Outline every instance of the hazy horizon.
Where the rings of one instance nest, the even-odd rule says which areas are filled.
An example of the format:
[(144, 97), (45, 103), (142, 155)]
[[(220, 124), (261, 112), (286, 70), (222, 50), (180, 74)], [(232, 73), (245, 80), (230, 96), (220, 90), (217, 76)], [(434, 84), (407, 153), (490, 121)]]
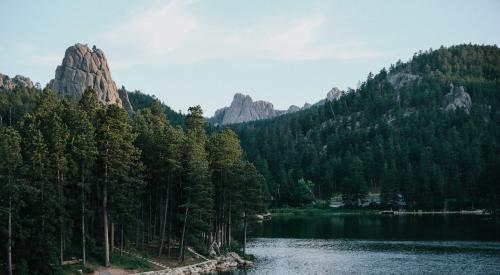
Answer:
[(359, 1), (321, 1), (313, 2), (291, 1), (256, 2), (232, 1), (136, 1), (102, 2), (93, 0), (78, 4), (62, 1), (29, 1), (23, 2), (7, 1), (2, 5), (6, 11), (21, 11), (22, 16), (17, 12), (5, 12), (0, 19), (1, 25), (13, 27), (5, 29), (0, 42), (0, 72), (12, 76), (19, 74), (27, 76), (44, 86), (54, 75), (56, 67), (61, 63), (66, 48), (79, 42), (102, 49), (107, 56), (113, 78), (118, 86), (124, 85), (128, 90), (140, 90), (144, 93), (154, 95), (175, 110), (186, 111), (189, 106), (200, 104), (208, 117), (217, 109), (229, 105), (235, 93), (249, 94), (255, 100), (269, 101), (278, 109), (286, 109), (291, 105), (301, 106), (306, 102), (313, 103), (323, 98), (332, 87), (353, 88), (371, 72), (375, 73), (400, 59), (406, 61), (420, 50), (466, 43), (500, 45), (500, 33), (495, 26), (500, 26), (500, 1), (387, 1), (383, 2)]

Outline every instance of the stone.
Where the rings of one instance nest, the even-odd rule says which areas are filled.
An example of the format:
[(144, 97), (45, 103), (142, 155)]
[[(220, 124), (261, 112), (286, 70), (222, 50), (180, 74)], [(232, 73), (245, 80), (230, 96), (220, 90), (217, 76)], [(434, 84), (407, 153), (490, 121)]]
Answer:
[(469, 115), (472, 103), (470, 95), (466, 92), (463, 86), (454, 87), (452, 83), (450, 86), (450, 91), (444, 96), (443, 101), (443, 109), (446, 111), (452, 111), (461, 108)]
[(24, 88), (31, 88), (35, 87), (33, 83), (30, 78), (20, 75), (16, 75), (13, 79), (8, 76), (3, 74), (0, 74), (0, 89), (11, 90), (12, 90), (17, 87)]
[(420, 77), (420, 76), (413, 74), (405, 72), (396, 72), (398, 73), (393, 73), (389, 74), (387, 79), (389, 83), (394, 89), (398, 90), (407, 85), (421, 78)]
[(245, 122), (250, 121), (270, 118), (274, 117), (278, 115), (278, 111), (276, 111), (271, 103), (263, 101), (253, 101), (249, 95), (245, 95), (238, 93), (234, 95), (232, 103), (229, 107), (225, 107), (216, 111), (214, 116), (210, 120), (211, 123), (218, 125), (224, 125)]
[[(85, 44), (77, 44), (67, 49), (61, 65), (56, 68), (55, 78), (49, 82), (49, 87), (61, 96), (73, 98), (79, 100), (86, 88), (91, 87), (96, 91), (99, 100), (105, 104), (115, 104), (121, 107), (125, 107), (122, 99), (118, 91), (115, 83), (112, 79), (107, 60), (102, 50), (96, 48), (95, 46), (91, 49)], [(125, 95), (121, 95), (125, 99)], [(128, 94), (126, 97), (128, 99)]]
[[(342, 96), (346, 94), (345, 91), (343, 91), (336, 87), (333, 87), (327, 94), (325, 99), (323, 99), (312, 105), (313, 106), (319, 106), (323, 105), (327, 102), (330, 102), (338, 100)], [(307, 109), (311, 107), (310, 103), (308, 107), (307, 105)], [(306, 109), (306, 107), (305, 105), (302, 109)]]
[(118, 91), (119, 96), (122, 102), (122, 105), (125, 111), (131, 115), (134, 114), (133, 108), (131, 104), (129, 99), (128, 92), (124, 86), (122, 86)]
[(327, 97), (326, 100), (329, 101), (335, 101), (339, 99), (344, 93), (344, 92), (336, 87), (334, 87), (327, 93)]
[(213, 117), (209, 119), (209, 122), (216, 125), (224, 125), (259, 120), (273, 118), (280, 115), (291, 113), (301, 110), (303, 110), (297, 106), (293, 105), (286, 110), (275, 110), (273, 104), (262, 100), (257, 101), (253, 101), (249, 95), (244, 95), (240, 93), (236, 93), (230, 106), (218, 109)]

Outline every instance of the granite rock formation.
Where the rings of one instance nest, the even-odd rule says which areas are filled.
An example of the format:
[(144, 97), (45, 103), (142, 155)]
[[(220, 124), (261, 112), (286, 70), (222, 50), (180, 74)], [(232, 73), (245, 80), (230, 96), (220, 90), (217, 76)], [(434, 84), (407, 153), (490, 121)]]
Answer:
[(0, 89), (11, 90), (12, 90), (17, 87), (26, 88), (32, 88), (34, 87), (33, 83), (30, 78), (24, 76), (18, 75), (17, 75), (13, 78), (9, 78), (9, 76), (2, 74), (0, 74)]
[(335, 87), (330, 90), (327, 94), (327, 97), (312, 105), (308, 103), (306, 103), (301, 107), (292, 104), (287, 110), (276, 110), (271, 103), (264, 101), (253, 101), (250, 96), (238, 93), (234, 95), (233, 100), (230, 106), (219, 109), (216, 111), (214, 116), (208, 120), (211, 123), (217, 125), (224, 125), (258, 120), (272, 118), (281, 115), (288, 114), (307, 109), (313, 106), (317, 106), (325, 104), (326, 101), (338, 100), (345, 92)]
[(279, 111), (274, 109), (273, 104), (265, 101), (256, 101), (254, 102), (250, 96), (238, 93), (234, 95), (232, 103), (229, 107), (225, 107), (216, 111), (214, 116), (210, 120), (211, 123), (219, 125), (222, 125), (238, 123), (256, 120), (265, 119), (274, 117), (278, 115), (284, 111)]
[(128, 92), (124, 86), (121, 87), (121, 88), (117, 90), (120, 98), (122, 101), (122, 105), (125, 111), (127, 111), (127, 113), (132, 114), (134, 113), (133, 108), (131, 104), (129, 99)]
[[(116, 104), (121, 107), (131, 104), (123, 101), (128, 101), (128, 97), (121, 98), (115, 83), (112, 79), (107, 60), (102, 50), (96, 48), (95, 45), (91, 50), (86, 44), (76, 44), (67, 49), (61, 65), (57, 67), (54, 79), (49, 82), (49, 87), (61, 96), (79, 99), (87, 87), (91, 87), (95, 90), (100, 101), (106, 104)], [(122, 93), (123, 97), (127, 93)]]
[(450, 92), (446, 94), (443, 99), (443, 109), (446, 111), (450, 111), (455, 110), (459, 108), (463, 108), (466, 113), (469, 114), (471, 107), (472, 103), (470, 95), (466, 92), (463, 86), (454, 87), (452, 83), (450, 86)]

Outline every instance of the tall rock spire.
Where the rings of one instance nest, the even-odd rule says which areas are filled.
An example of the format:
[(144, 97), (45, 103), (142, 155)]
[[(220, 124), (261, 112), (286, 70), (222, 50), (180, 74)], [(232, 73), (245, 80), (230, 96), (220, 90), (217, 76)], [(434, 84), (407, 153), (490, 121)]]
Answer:
[(63, 97), (69, 97), (79, 99), (87, 87), (93, 88), (96, 92), (100, 101), (106, 104), (115, 104), (121, 107), (131, 104), (123, 101), (128, 101), (128, 97), (121, 98), (115, 83), (112, 79), (107, 60), (102, 50), (96, 48), (95, 46), (91, 49), (85, 44), (79, 44), (69, 47), (66, 51), (62, 64), (57, 67), (54, 79), (49, 82), (49, 87)]

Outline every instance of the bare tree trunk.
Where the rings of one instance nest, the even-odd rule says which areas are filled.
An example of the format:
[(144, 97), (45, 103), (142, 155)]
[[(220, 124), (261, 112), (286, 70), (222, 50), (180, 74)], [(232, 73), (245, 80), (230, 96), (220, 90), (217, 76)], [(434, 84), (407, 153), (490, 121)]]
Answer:
[(111, 252), (114, 252), (115, 244), (115, 224), (112, 218), (111, 221), (111, 230), (110, 234), (111, 232), (110, 246)]
[(167, 222), (167, 217), (169, 200), (170, 182), (168, 182), (167, 185), (166, 196), (165, 200), (164, 213), (163, 222), (161, 232), (161, 237), (159, 249), (158, 253), (158, 257), (160, 257), (161, 256), (165, 238), (165, 234)]
[(8, 220), (8, 274), (10, 275), (14, 274), (12, 272), (12, 199), (10, 196), (9, 201)]
[(229, 201), (228, 219), (228, 223), (227, 240), (228, 238), (227, 243), (229, 247), (231, 244), (231, 198)]
[(120, 249), (120, 256), (124, 255), (123, 254), (124, 244), (124, 226), (122, 223), (121, 228), (121, 234)]
[(246, 255), (246, 251), (247, 235), (247, 219), (246, 212), (244, 212), (244, 232), (243, 249), (243, 255)]
[[(168, 221), (167, 241), (167, 256), (170, 257), (171, 255), (171, 234), (172, 222), (172, 218), (170, 218)], [(169, 208), (169, 217), (173, 217), (172, 216), (172, 208)]]
[[(60, 233), (60, 263), (62, 264), (64, 260), (64, 242), (63, 223), (63, 217), (62, 210), (63, 212), (62, 198), (63, 194), (62, 193), (62, 186), (60, 176), (60, 172), (59, 165), (58, 163), (57, 172), (57, 181), (59, 192), (59, 213)], [(59, 164), (59, 160), (57, 160), (58, 162)]]
[(152, 219), (152, 196), (150, 192), (149, 197), (149, 209), (148, 224), (147, 243), (149, 244), (152, 238)]
[(82, 226), (81, 224), (82, 236), (82, 256), (83, 266), (85, 266), (86, 262), (86, 247), (85, 228), (85, 177), (82, 170), (81, 181), (82, 188), (81, 201), (81, 220)]
[(179, 259), (182, 263), (184, 260), (185, 240), (185, 236), (187, 224), (187, 220), (188, 216), (189, 207), (186, 207), (185, 212), (184, 222), (183, 227), (181, 238), (179, 255)]
[(110, 266), (109, 238), (108, 227), (108, 223), (107, 202), (107, 195), (108, 173), (108, 165), (107, 160), (108, 150), (110, 149), (106, 149), (106, 154), (105, 175), (105, 180), (103, 188), (103, 220), (104, 238), (104, 242), (103, 247), (104, 245), (105, 266), (108, 267)]

